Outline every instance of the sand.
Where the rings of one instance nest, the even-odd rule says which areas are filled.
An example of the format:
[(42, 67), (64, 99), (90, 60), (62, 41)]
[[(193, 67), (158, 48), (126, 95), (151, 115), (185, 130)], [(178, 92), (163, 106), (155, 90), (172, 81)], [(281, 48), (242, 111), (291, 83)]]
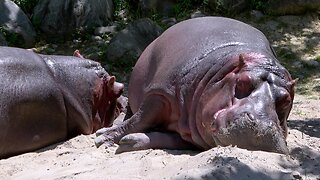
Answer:
[(311, 180), (320, 178), (320, 123), (319, 100), (309, 99), (301, 95), (297, 95), (294, 102), (293, 110), (289, 117), (289, 134), (287, 139), (290, 155), (285, 155), (259, 151), (250, 151), (234, 147), (216, 147), (204, 152), (196, 151), (187, 151), (151, 149), (147, 150), (117, 154), (115, 154), (116, 146), (107, 149), (104, 147), (96, 148), (93, 142), (95, 135), (81, 135), (69, 140), (32, 153), (28, 153), (6, 159), (0, 160), (0, 179), (102, 179), (204, 179), (300, 179)]

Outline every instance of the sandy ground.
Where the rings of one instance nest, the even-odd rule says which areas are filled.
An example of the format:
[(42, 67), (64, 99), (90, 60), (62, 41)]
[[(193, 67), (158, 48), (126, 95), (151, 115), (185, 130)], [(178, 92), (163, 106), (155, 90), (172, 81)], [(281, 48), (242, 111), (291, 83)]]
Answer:
[(234, 147), (217, 147), (204, 152), (168, 150), (148, 150), (132, 152), (115, 155), (115, 151), (116, 147), (105, 149), (104, 147), (96, 148), (93, 141), (94, 135), (87, 136), (81, 135), (62, 143), (57, 144), (37, 152), (28, 153), (6, 159), (0, 160), (0, 179), (296, 179), (315, 180), (320, 178), (320, 134), (319, 127), (320, 123), (319, 100), (307, 99), (305, 96), (297, 95), (294, 102), (294, 106), (288, 122), (290, 128), (289, 135), (287, 140), (290, 151), (290, 156), (272, 153), (257, 151), (250, 151)]

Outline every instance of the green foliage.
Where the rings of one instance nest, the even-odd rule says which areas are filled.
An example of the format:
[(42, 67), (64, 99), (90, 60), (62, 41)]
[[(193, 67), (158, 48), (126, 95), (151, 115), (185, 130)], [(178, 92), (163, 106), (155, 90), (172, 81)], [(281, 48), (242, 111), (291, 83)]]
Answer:
[(203, 0), (203, 3), (202, 1), (203, 5), (208, 6), (209, 4), (209, 0)]
[(24, 41), (22, 36), (16, 33), (10, 32), (8, 32), (5, 28), (0, 26), (0, 31), (1, 33), (4, 37), (7, 42), (8, 42), (9, 46), (23, 47), (24, 45)]
[(251, 7), (249, 8), (256, 10), (264, 11), (268, 3), (268, 0), (249, 0), (251, 1), (250, 3)]
[(130, 8), (129, 1), (127, 0), (113, 0), (115, 10), (115, 14), (116, 18), (119, 18), (124, 11), (126, 11), (130, 10)]
[(193, 6), (193, 1), (195, 0), (178, 0), (178, 3), (174, 6), (174, 10), (175, 14), (178, 19), (182, 19), (188, 16), (189, 16), (190, 12), (191, 11)]
[(13, 2), (17, 4), (25, 13), (30, 15), (31, 13), (32, 15), (33, 11), (34, 8), (37, 4), (39, 0), (13, 0)]
[(113, 1), (114, 3), (115, 11), (118, 12), (124, 9), (128, 9), (129, 8), (129, 4), (128, 0), (115, 0)]

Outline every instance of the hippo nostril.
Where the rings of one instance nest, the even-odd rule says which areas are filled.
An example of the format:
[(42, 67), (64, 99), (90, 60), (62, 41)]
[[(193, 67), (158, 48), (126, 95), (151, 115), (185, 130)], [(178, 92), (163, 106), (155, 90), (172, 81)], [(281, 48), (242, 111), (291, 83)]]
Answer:
[(251, 120), (254, 120), (255, 118), (253, 114), (246, 112), (245, 115), (247, 117)]
[(214, 132), (218, 130), (218, 127), (216, 122), (212, 122), (211, 126), (211, 130)]
[(232, 122), (232, 120), (231, 119), (227, 119), (226, 122), (226, 127), (230, 126)]

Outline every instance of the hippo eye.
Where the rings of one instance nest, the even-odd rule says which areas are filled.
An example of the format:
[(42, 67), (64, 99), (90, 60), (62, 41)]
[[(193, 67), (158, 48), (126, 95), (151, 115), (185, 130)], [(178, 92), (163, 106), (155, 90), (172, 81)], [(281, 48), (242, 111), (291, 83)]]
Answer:
[(277, 98), (276, 102), (276, 106), (277, 110), (281, 110), (286, 109), (291, 105), (292, 101), (292, 100), (289, 93), (284, 91), (280, 91), (279, 96)]
[(235, 97), (239, 99), (245, 98), (245, 97), (249, 96), (252, 92), (254, 88), (252, 81), (250, 77), (246, 75), (241, 75), (237, 80), (236, 86), (235, 89)]
[(279, 95), (280, 95), (276, 100), (276, 110), (281, 127), (286, 131), (286, 127), (285, 123), (291, 108), (292, 102), (292, 98), (291, 98), (289, 93), (284, 91), (280, 91)]

